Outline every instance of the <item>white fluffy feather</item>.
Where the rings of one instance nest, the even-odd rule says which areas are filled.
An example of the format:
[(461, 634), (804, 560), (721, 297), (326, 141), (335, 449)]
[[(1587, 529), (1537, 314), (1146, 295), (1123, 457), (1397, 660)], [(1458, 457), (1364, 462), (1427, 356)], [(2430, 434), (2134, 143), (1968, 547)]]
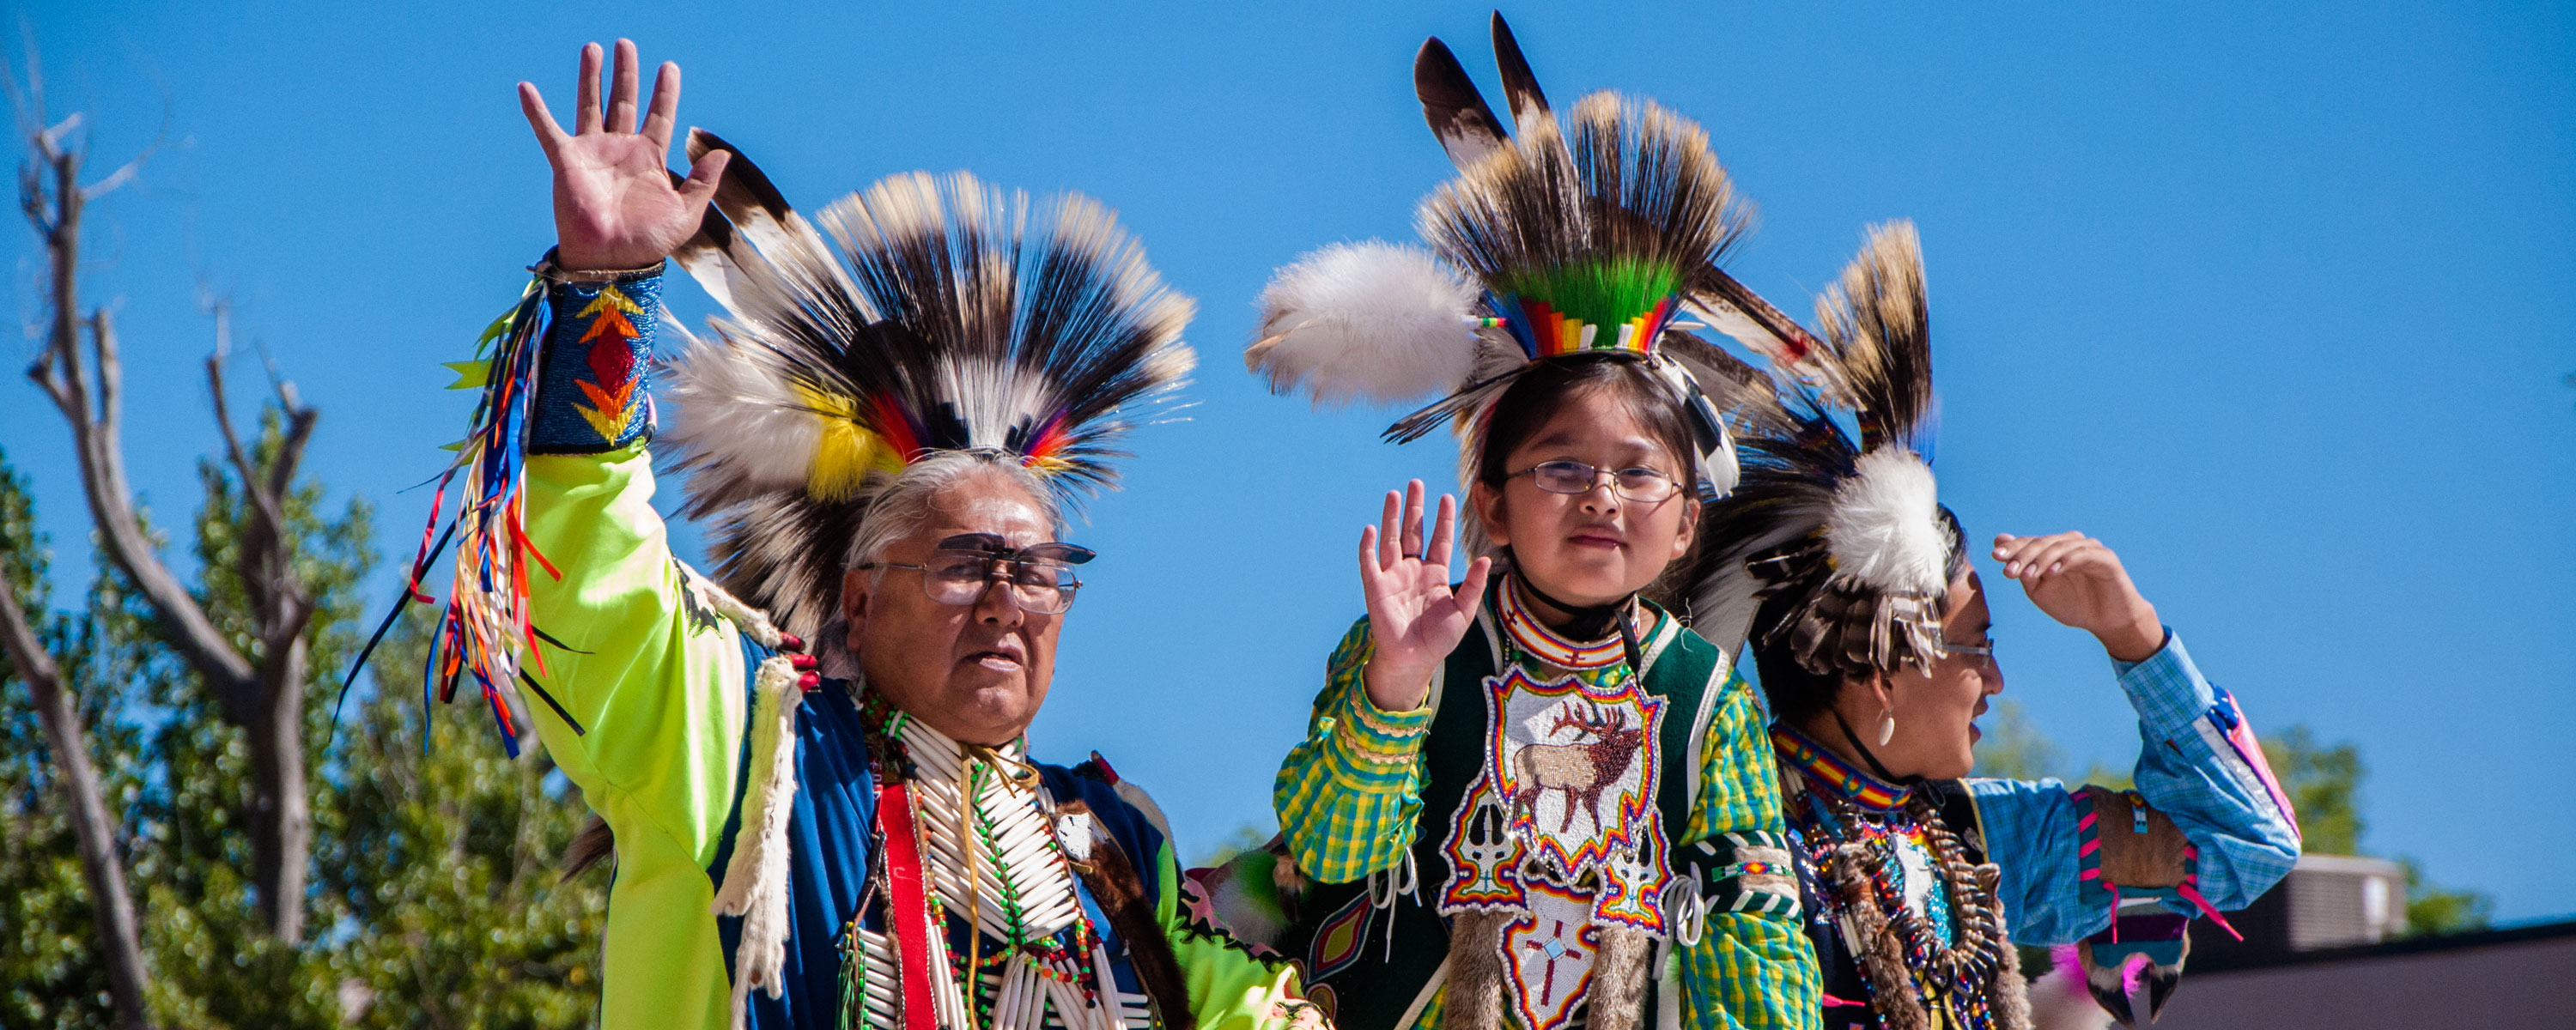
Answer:
[(2082, 971), (2070, 964), (2057, 966), (2031, 983), (2028, 989), (2033, 1030), (2109, 1030), (2117, 1021), (2090, 996)]
[(706, 462), (741, 477), (737, 488), (768, 490), (802, 487), (807, 481), (818, 444), (820, 421), (789, 388), (783, 373), (753, 343), (722, 337), (710, 341), (685, 333), (675, 320), (665, 322), (687, 339), (681, 358), (668, 364), (667, 395), (672, 402), (673, 419), (664, 437), (695, 464)]
[(1357, 399), (1389, 404), (1453, 391), (1466, 383), (1477, 356), (1477, 334), (1466, 322), (1477, 302), (1477, 290), (1424, 249), (1370, 241), (1332, 245), (1309, 254), (1277, 272), (1256, 303), (1263, 315), (1257, 339), (1245, 352), (1247, 366), (1267, 377), (1275, 391), (1301, 387), (1319, 404), (1338, 404)]
[(1918, 456), (1899, 446), (1874, 449), (1857, 460), (1857, 474), (1837, 487), (1825, 538), (1838, 575), (1850, 575), (1876, 590), (1892, 593), (1937, 594), (1946, 589), (1946, 538), (1938, 519), (1937, 487), (1931, 470)]

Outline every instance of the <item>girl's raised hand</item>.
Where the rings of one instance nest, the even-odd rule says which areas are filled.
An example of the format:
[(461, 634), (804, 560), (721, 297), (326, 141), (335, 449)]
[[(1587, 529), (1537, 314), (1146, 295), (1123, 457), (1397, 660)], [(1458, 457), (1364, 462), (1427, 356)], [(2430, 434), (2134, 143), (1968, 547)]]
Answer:
[(1479, 609), (1492, 562), (1482, 556), (1470, 563), (1462, 583), (1452, 589), (1449, 576), (1457, 513), (1453, 496), (1441, 496), (1427, 546), (1423, 529), (1425, 493), (1422, 481), (1413, 479), (1402, 492), (1388, 492), (1379, 526), (1363, 528), (1359, 555), (1362, 582), (1370, 620), (1373, 652), (1362, 675), (1372, 702), (1383, 711), (1409, 711), (1424, 703), (1432, 673), (1460, 642)]

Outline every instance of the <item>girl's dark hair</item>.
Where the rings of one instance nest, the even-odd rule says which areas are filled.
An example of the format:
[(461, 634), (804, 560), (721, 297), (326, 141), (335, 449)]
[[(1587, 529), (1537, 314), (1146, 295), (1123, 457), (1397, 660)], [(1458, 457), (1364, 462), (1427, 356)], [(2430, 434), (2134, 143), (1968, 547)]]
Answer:
[(1525, 371), (1494, 403), (1478, 459), (1476, 479), (1499, 490), (1514, 470), (1506, 466), (1510, 454), (1544, 427), (1576, 392), (1590, 390), (1605, 391), (1673, 456), (1679, 467), (1659, 470), (1674, 477), (1687, 492), (1695, 486), (1695, 438), (1671, 389), (1635, 357), (1603, 355), (1599, 357), (1546, 360)]
[[(1762, 600), (1752, 624), (1748, 642), (1763, 693), (1776, 720), (1794, 723), (1835, 706), (1848, 677), (1841, 668), (1819, 674), (1797, 660), (1787, 639), (1765, 644), (1764, 634), (1791, 617), (1800, 602), (1822, 584), (1790, 584)], [(1953, 511), (1944, 504), (1937, 509), (1946, 540), (1945, 578), (1953, 584), (1968, 570), (1964, 533)]]

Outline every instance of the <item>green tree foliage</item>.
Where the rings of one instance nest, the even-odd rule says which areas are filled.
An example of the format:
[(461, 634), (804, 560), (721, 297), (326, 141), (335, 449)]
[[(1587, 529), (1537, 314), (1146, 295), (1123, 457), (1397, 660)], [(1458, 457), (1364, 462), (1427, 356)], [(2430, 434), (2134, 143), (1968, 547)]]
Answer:
[(2483, 891), (2439, 888), (2426, 877), (2419, 862), (2411, 857), (2401, 856), (2398, 860), (2405, 871), (2407, 890), (2407, 936), (2422, 936), (2464, 932), (2483, 929), (2491, 924), (2493, 898)]
[[(2350, 742), (2323, 745), (2306, 726), (2293, 725), (2262, 744), (2267, 759), (2299, 815), (2305, 851), (2321, 854), (2369, 854), (2362, 842), (2367, 829), (2360, 794), (2368, 770), (2356, 746)], [(2421, 936), (2465, 932), (2489, 926), (2493, 898), (2482, 891), (2441, 889), (2426, 878), (2416, 859), (2401, 854), (2397, 860), (2405, 870), (2407, 882), (2406, 936)]]
[(397, 687), (374, 695), (348, 722), (335, 748), (334, 773), (317, 798), (317, 891), (333, 900), (349, 937), (333, 958), (352, 1001), (366, 1000), (356, 1024), (369, 1027), (448, 1026), (568, 1027), (588, 1025), (596, 1010), (597, 952), (605, 914), (607, 873), (600, 869), (559, 885), (555, 862), (580, 827), (581, 803), (529, 735), (522, 760), (505, 757), (487, 711), (476, 704), (432, 705), (423, 713), (419, 674), (427, 656), (430, 620), (424, 608), (379, 650), (375, 663)]
[(1266, 846), (1279, 832), (1273, 822), (1244, 821), (1225, 834), (1194, 847), (1185, 863), (1192, 867), (1208, 867), (1218, 865), (1241, 853)]
[(2261, 742), (2267, 759), (2298, 814), (2305, 849), (2311, 853), (2359, 855), (2366, 824), (2360, 810), (2360, 786), (2367, 773), (2356, 745), (2349, 742), (2327, 745), (2318, 742), (2309, 727), (2293, 724), (2276, 737)]
[(2050, 741), (2019, 703), (2011, 700), (1997, 700), (1981, 724), (1984, 734), (1975, 747), (1974, 776), (2022, 780), (2037, 780), (2060, 775), (2061, 757), (2059, 748)]
[[(50, 751), (27, 686), (18, 679), (5, 652), (0, 652), (0, 1027), (111, 1027), (107, 974), (91, 938), (92, 914), (74, 835), (53, 780)], [(11, 469), (0, 451), (0, 549), (11, 584), (31, 613), (48, 607), (49, 543), (36, 529), (25, 480)], [(92, 738), (110, 811), (129, 810), (138, 786), (133, 771), (134, 734), (105, 728), (105, 710), (113, 697), (85, 688), (77, 697), (82, 716), (93, 729)], [(60, 617), (39, 628), (70, 682), (87, 684), (101, 680), (96, 660), (99, 621)], [(102, 600), (92, 595), (93, 613)]]
[[(595, 1012), (597, 940), (605, 907), (604, 873), (558, 885), (553, 863), (579, 826), (582, 807), (528, 736), (529, 756), (508, 760), (480, 706), (420, 705), (429, 616), (417, 609), (381, 649), (328, 754), (323, 753), (339, 679), (361, 643), (361, 582), (374, 563), (370, 507), (358, 500), (329, 513), (321, 485), (304, 482), (286, 512), (297, 570), (321, 609), (305, 634), (311, 653), (304, 736), (313, 776), (314, 854), (308, 908), (315, 929), (300, 946), (280, 943), (259, 919), (248, 874), (248, 755), (240, 731), (216, 716), (214, 697), (160, 639), (147, 609), (110, 573), (93, 582), (82, 613), (53, 615), (43, 629), (88, 719), (111, 810), (126, 813), (121, 833), (153, 978), (152, 1015), (164, 1025), (198, 1027), (569, 1027), (587, 1025)], [(105, 975), (88, 930), (90, 908), (70, 827), (56, 812), (44, 740), (25, 693), (0, 664), (0, 974), (0, 1026), (108, 1026)], [(200, 465), (205, 499), (193, 522), (198, 596), (212, 618), (242, 639), (248, 600), (232, 557), (247, 518), (239, 486), (220, 464)], [(44, 541), (34, 533), (25, 486), (0, 457), (0, 541), (32, 611), (44, 611)], [(263, 467), (279, 440), (275, 418), (264, 419), (258, 458)]]

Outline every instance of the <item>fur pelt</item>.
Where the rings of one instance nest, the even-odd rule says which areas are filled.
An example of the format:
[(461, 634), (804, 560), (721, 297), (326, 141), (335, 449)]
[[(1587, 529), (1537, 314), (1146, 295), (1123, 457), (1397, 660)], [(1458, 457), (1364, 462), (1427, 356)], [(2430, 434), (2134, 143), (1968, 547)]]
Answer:
[(1502, 1025), (1506, 969), (1502, 952), (1502, 932), (1513, 917), (1505, 913), (1469, 911), (1454, 916), (1450, 930), (1449, 974), (1442, 993), (1442, 1030), (1498, 1030)]
[(1833, 888), (1861, 952), (1856, 956), (1872, 986), (1871, 1005), (1886, 1030), (1928, 1030), (1929, 1016), (1912, 986), (1912, 978), (1896, 937), (1878, 908), (1878, 900), (1865, 871), (1875, 863), (1866, 845), (1848, 841), (1835, 847)]
[(2008, 925), (1999, 891), (2000, 867), (1992, 863), (1983, 863), (1974, 867), (1973, 874), (1983, 900), (1977, 921), (1980, 929), (1988, 938), (1995, 954), (2002, 957), (2003, 967), (1994, 972), (1989, 996), (1990, 1010), (1998, 1030), (2029, 1030), (2033, 1022), (2027, 981), (2018, 968), (2017, 953), (2009, 937)]
[(1645, 999), (1651, 978), (1656, 941), (1652, 935), (1632, 928), (1601, 926), (1600, 933), (1601, 944), (1595, 958), (1593, 979), (1585, 1005), (1586, 1025), (1591, 1030), (1642, 1030), (1646, 1025)]
[[(1094, 828), (1086, 861), (1068, 861), (1127, 946), (1130, 963), (1153, 1006), (1160, 1026), (1176, 1030), (1194, 1030), (1196, 1024), (1186, 980), (1168, 936), (1154, 916), (1154, 902), (1144, 894), (1142, 875), (1117, 840), (1094, 818), (1079, 821)], [(1077, 799), (1064, 801), (1057, 809), (1058, 816), (1089, 814), (1089, 806)]]
[(750, 769), (759, 778), (744, 801), (741, 830), (712, 906), (713, 914), (743, 917), (732, 987), (732, 1025), (738, 1030), (747, 1024), (748, 992), (757, 988), (773, 998), (781, 996), (788, 935), (788, 832), (796, 786), (794, 724), (802, 700), (797, 673), (786, 655), (764, 659), (757, 672)]

